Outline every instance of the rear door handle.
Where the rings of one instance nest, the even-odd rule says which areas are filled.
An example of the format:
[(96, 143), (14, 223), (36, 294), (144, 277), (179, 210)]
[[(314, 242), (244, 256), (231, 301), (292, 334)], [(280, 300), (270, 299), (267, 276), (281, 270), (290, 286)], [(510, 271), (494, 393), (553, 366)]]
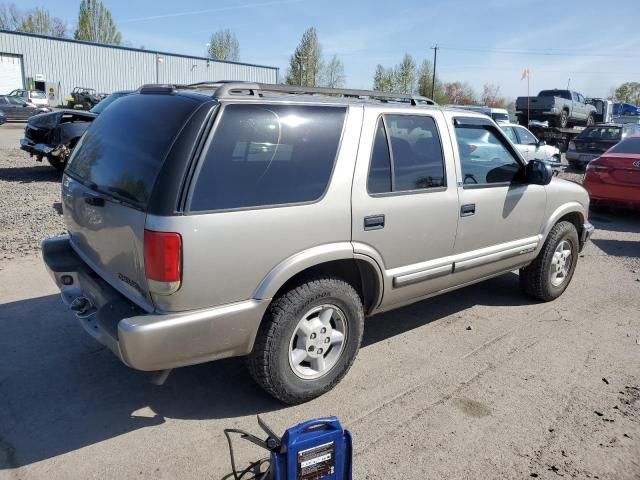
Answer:
[(364, 230), (375, 230), (384, 228), (385, 222), (385, 215), (381, 214), (377, 214), (379, 215), (374, 215), (368, 216), (364, 218)]
[(475, 203), (471, 204), (466, 204), (461, 206), (460, 215), (462, 217), (470, 216), (475, 214), (476, 207)]

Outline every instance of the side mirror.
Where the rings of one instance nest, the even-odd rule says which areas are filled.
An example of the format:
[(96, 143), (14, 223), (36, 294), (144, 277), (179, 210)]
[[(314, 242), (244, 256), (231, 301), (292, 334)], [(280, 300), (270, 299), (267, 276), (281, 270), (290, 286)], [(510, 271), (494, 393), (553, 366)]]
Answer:
[(551, 166), (546, 163), (539, 160), (530, 160), (525, 167), (525, 176), (527, 184), (542, 185), (547, 185), (550, 183), (553, 176), (553, 172)]
[(546, 145), (546, 141), (544, 140), (539, 140), (537, 146), (538, 144), (538, 147), (544, 146)]

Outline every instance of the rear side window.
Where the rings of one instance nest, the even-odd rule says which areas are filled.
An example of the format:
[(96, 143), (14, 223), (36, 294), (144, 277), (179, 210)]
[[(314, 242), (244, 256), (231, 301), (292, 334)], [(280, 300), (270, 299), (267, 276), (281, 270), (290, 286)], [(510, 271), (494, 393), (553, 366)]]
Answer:
[(594, 141), (601, 140), (618, 140), (621, 138), (622, 130), (620, 127), (591, 127), (586, 129), (582, 132), (575, 138), (580, 139), (586, 139)]
[(614, 146), (609, 151), (609, 153), (628, 154), (640, 154), (640, 136), (636, 137), (630, 137)]
[(316, 201), (321, 198), (327, 188), (338, 150), (346, 112), (342, 107), (274, 105), (248, 105), (232, 104), (226, 106), (207, 151), (192, 194), (190, 211), (205, 211), (255, 207)]
[(178, 95), (159, 95), (137, 94), (124, 97), (121, 102), (116, 102), (95, 119), (72, 154), (67, 171), (72, 176), (92, 185), (96, 190), (145, 208), (158, 173), (175, 138), (191, 114), (200, 103), (192, 99)]
[(369, 172), (367, 186), (370, 194), (421, 190), (446, 186), (443, 154), (439, 135), (433, 118), (428, 116), (406, 115), (386, 115), (379, 120), (376, 132)]

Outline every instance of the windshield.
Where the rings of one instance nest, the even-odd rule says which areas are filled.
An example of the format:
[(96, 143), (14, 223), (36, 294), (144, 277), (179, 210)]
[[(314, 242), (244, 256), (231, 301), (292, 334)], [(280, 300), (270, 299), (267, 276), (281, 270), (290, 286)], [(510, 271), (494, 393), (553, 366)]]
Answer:
[(491, 114), (491, 115), (494, 121), (499, 122), (507, 122), (509, 121), (509, 117), (507, 113), (497, 113), (495, 112)]
[(97, 114), (101, 114), (103, 110), (117, 99), (127, 95), (127, 93), (115, 93), (110, 95), (98, 103), (97, 105), (90, 109), (90, 112)]
[(640, 136), (633, 136), (635, 137), (630, 137), (623, 141), (618, 144), (609, 150), (609, 153), (628, 154), (633, 154), (640, 155)]

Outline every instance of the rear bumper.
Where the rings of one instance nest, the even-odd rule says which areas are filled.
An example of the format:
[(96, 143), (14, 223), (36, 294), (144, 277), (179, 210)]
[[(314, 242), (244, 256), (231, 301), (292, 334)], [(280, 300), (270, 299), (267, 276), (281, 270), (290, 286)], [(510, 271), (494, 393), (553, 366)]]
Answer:
[(75, 252), (70, 244), (68, 235), (45, 240), (42, 245), (43, 257), (48, 270), (61, 291), (63, 301), (74, 310), (77, 318), (85, 330), (98, 341), (106, 346), (127, 365), (136, 369), (150, 371), (179, 367), (228, 357), (246, 355), (251, 351), (260, 322), (268, 305), (268, 300), (250, 300), (201, 310), (176, 313), (146, 312), (120, 294), (91, 269)]

